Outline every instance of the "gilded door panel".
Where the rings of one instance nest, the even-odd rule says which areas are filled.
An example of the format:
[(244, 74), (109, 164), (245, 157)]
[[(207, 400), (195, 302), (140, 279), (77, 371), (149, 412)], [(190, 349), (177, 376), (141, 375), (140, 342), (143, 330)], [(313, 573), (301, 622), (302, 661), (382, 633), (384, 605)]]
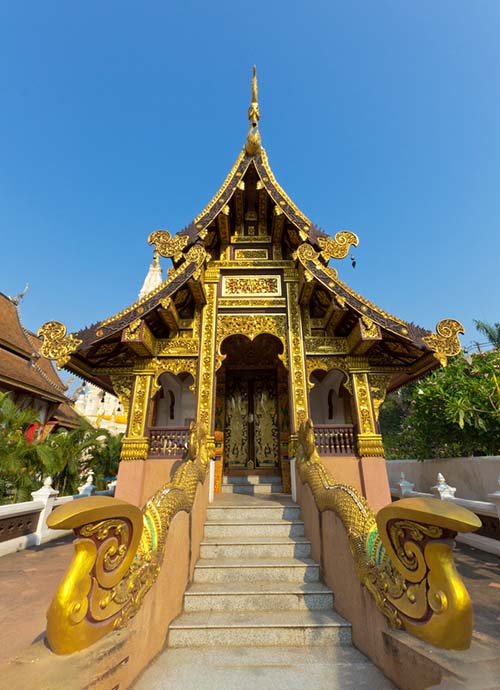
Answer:
[(246, 380), (235, 377), (228, 377), (226, 392), (225, 419), (225, 462), (230, 465), (235, 466), (235, 465), (246, 466), (249, 457), (248, 436), (248, 384)]
[(255, 378), (253, 388), (254, 432), (254, 447), (256, 467), (278, 465), (279, 447), (278, 411), (277, 406), (276, 383), (274, 376), (265, 375)]

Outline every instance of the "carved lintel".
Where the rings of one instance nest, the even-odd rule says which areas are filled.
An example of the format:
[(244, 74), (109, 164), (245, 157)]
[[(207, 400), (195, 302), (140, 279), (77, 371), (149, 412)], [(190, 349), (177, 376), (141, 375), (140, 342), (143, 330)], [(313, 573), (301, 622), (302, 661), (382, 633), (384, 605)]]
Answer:
[(121, 340), (134, 352), (138, 355), (142, 357), (150, 356), (154, 354), (156, 347), (156, 341), (153, 334), (145, 322), (141, 319), (137, 319), (124, 329)]

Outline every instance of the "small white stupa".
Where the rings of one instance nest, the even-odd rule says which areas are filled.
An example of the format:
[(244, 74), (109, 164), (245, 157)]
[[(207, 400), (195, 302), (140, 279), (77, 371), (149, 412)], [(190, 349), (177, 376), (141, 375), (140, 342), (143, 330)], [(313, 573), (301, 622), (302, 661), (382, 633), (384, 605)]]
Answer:
[(163, 276), (162, 269), (160, 265), (158, 252), (154, 252), (153, 260), (150, 266), (142, 287), (139, 293), (139, 299), (141, 299), (150, 293), (162, 284), (163, 280)]

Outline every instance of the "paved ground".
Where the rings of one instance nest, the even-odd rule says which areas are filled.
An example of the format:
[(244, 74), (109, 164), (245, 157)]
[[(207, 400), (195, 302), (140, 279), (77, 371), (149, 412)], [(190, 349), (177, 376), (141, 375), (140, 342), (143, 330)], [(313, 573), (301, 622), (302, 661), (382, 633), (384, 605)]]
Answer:
[[(11, 658), (42, 635), (45, 627), (45, 613), (59, 581), (69, 564), (73, 550), (70, 537), (65, 537), (45, 545), (0, 558), (0, 608), (2, 624), (0, 628), (0, 663)], [(500, 559), (496, 557), (463, 545), (458, 545), (456, 553), (457, 566), (471, 595), (474, 605), (476, 634), (487, 643), (500, 644)]]
[(73, 537), (70, 535), (38, 547), (29, 549), (0, 558), (0, 639), (0, 663), (14, 656), (42, 635), (46, 624), (45, 614), (58, 583), (69, 565), (74, 550), (72, 544)]

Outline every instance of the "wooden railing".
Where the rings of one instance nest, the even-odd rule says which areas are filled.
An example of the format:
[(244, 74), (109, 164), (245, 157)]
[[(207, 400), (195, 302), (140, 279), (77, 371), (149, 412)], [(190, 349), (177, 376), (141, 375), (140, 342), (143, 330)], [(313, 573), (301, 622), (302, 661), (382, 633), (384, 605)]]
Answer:
[(331, 455), (355, 455), (355, 450), (354, 429), (353, 425), (321, 425), (315, 424), (314, 429), (317, 449), (320, 455), (328, 456)]
[(151, 456), (171, 458), (182, 458), (185, 454), (187, 448), (189, 427), (172, 427), (151, 427), (149, 430), (149, 453)]

